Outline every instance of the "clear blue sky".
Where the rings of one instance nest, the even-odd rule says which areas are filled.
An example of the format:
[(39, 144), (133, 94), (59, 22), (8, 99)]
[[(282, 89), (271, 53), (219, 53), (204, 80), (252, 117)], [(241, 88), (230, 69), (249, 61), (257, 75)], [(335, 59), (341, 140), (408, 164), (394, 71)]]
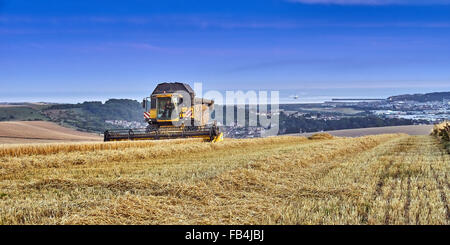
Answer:
[(173, 0), (159, 1), (130, 0), (126, 1), (104, 0), (91, 1), (83, 0), (0, 0), (0, 101), (28, 100), (41, 101), (69, 101), (108, 97), (143, 97), (152, 91), (156, 83), (166, 81), (203, 82), (206, 89), (274, 89), (298, 91), (313, 89), (335, 89), (338, 97), (340, 91), (362, 88), (375, 91), (422, 92), (450, 90), (450, 0), (277, 0), (177, 1)]

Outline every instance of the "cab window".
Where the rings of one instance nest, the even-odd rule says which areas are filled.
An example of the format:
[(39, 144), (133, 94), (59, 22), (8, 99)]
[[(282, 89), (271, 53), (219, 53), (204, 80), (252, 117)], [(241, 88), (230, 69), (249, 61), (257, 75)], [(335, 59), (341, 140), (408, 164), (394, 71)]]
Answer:
[(177, 102), (173, 101), (172, 97), (160, 97), (162, 98), (157, 98), (157, 119), (164, 120), (170, 120), (172, 119), (172, 115), (177, 115)]

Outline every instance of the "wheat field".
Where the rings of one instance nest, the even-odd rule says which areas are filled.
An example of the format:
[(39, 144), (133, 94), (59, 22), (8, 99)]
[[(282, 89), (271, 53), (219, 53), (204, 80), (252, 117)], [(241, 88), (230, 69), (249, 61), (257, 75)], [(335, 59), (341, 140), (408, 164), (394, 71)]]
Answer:
[(293, 136), (238, 140), (230, 139), (215, 144), (193, 140), (186, 140), (28, 145), (0, 145), (0, 224), (446, 224), (450, 224), (449, 204), (450, 190), (448, 179), (450, 167), (450, 156), (437, 138), (430, 136), (411, 136), (404, 134), (390, 134), (350, 138), (321, 136), (308, 138)]

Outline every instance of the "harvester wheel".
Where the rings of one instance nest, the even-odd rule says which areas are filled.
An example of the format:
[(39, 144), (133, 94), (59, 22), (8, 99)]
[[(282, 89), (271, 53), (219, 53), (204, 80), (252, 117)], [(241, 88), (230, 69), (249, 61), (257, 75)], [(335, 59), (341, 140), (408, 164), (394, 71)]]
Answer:
[(158, 127), (154, 125), (148, 125), (146, 128), (146, 133), (150, 133), (151, 132), (159, 130), (158, 129)]
[(128, 133), (128, 137), (129, 139), (133, 139), (134, 137), (134, 131), (131, 129), (129, 129)]
[(104, 142), (105, 142), (109, 141), (110, 135), (109, 131), (107, 129), (104, 133)]

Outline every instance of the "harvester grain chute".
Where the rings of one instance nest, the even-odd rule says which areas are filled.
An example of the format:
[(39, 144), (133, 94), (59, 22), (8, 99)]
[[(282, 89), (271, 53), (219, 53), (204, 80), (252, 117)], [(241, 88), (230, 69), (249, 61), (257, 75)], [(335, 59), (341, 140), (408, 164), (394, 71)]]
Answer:
[(144, 98), (143, 103), (143, 107), (145, 108), (144, 117), (148, 124), (147, 128), (106, 130), (104, 133), (104, 141), (143, 140), (175, 139), (180, 138), (200, 138), (207, 141), (216, 142), (223, 140), (223, 135), (216, 124), (208, 124), (210, 119), (210, 113), (213, 109), (214, 101), (201, 98), (196, 98), (193, 90), (188, 84), (180, 83), (162, 83), (157, 85), (150, 97)]

